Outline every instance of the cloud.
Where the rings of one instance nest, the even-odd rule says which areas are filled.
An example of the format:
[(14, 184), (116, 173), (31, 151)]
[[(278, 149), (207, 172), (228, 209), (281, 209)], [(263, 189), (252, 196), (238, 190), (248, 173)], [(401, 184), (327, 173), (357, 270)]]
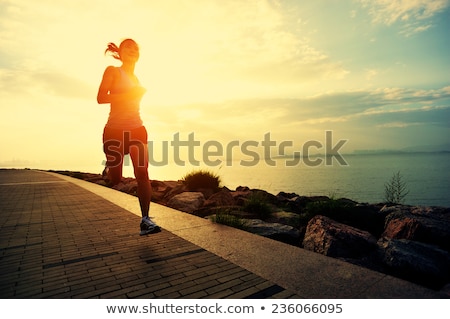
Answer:
[[(378, 129), (382, 128), (387, 129), (412, 129), (422, 131), (423, 134), (428, 134), (427, 130), (431, 130), (432, 127), (437, 128), (450, 128), (450, 106), (442, 107), (424, 108), (411, 110), (403, 110), (387, 112), (375, 113), (364, 116), (364, 123)], [(440, 139), (449, 139), (445, 136), (439, 136)]]
[(379, 22), (390, 25), (398, 21), (424, 20), (432, 17), (436, 14), (442, 11), (449, 6), (449, 0), (411, 0), (407, 1), (397, 0), (359, 0), (363, 5), (369, 8), (369, 12), (372, 17), (374, 22), (379, 23)]
[(75, 77), (57, 71), (43, 70), (29, 70), (7, 69), (0, 69), (0, 91), (3, 96), (9, 96), (10, 98), (25, 97), (36, 99), (40, 96), (50, 95), (72, 99), (80, 99), (95, 100), (96, 94), (96, 88)]
[(380, 88), (369, 91), (362, 90), (351, 92), (333, 92), (302, 99), (284, 100), (278, 100), (271, 103), (273, 108), (278, 105), (285, 108), (285, 113), (287, 118), (300, 120), (302, 122), (340, 122), (348, 120), (355, 117), (386, 113), (421, 111), (426, 111), (446, 107), (450, 107), (450, 96), (449, 87), (444, 87), (440, 89), (421, 90), (400, 88)]
[(378, 128), (404, 128), (412, 126), (423, 125), (423, 123), (414, 123), (396, 122), (389, 122), (391, 123), (386, 123), (375, 126)]
[(446, 127), (450, 125), (450, 97), (449, 86), (435, 90), (418, 90), (398, 88), (382, 88), (370, 91), (340, 92), (333, 92), (300, 99), (263, 99), (231, 100), (213, 104), (194, 104), (181, 107), (165, 108), (163, 112), (154, 111), (153, 115), (158, 123), (167, 123), (165, 129), (172, 127), (176, 131), (204, 133), (206, 137), (217, 136), (258, 136), (267, 131), (283, 133), (288, 136), (300, 131), (304, 134), (332, 129), (337, 129), (345, 131), (354, 130), (353, 134), (359, 135), (363, 131), (384, 128), (418, 128), (423, 124), (439, 127)]
[(435, 101), (450, 98), (450, 87), (448, 86), (438, 89), (431, 89), (427, 90), (423, 89), (417, 89), (395, 88), (379, 88), (374, 90), (369, 93), (373, 96), (378, 96), (385, 104), (402, 103), (414, 103)]
[(373, 23), (381, 23), (390, 26), (396, 23), (402, 23), (402, 29), (400, 33), (406, 36), (425, 31), (432, 27), (432, 23), (427, 22), (434, 16), (448, 8), (450, 4), (449, 0), (410, 0), (406, 1), (400, 0), (358, 0), (363, 6), (368, 9), (369, 13), (372, 18)]

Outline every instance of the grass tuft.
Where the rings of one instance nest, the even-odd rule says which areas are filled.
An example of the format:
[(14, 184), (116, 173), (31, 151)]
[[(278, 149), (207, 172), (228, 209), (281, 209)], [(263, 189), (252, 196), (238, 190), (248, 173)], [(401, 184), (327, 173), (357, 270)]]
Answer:
[(206, 189), (210, 189), (217, 190), (220, 186), (221, 182), (221, 178), (216, 174), (207, 170), (201, 169), (190, 172), (182, 177), (182, 181), (186, 186), (190, 190)]
[(243, 210), (250, 213), (255, 214), (260, 218), (263, 220), (266, 219), (271, 216), (272, 210), (265, 195), (263, 193), (257, 192), (253, 192), (247, 199), (244, 204), (243, 206)]
[(213, 222), (229, 226), (235, 228), (243, 230), (246, 230), (248, 227), (248, 222), (244, 219), (231, 214), (226, 210), (222, 210), (224, 211), (217, 212), (214, 216), (210, 217)]

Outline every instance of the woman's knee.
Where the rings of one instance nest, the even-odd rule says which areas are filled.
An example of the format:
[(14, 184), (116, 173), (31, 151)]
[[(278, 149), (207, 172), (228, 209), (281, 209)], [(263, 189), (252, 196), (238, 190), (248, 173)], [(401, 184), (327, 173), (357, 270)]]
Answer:
[(148, 169), (145, 167), (138, 167), (134, 169), (135, 177), (138, 183), (141, 182), (145, 182), (149, 181)]

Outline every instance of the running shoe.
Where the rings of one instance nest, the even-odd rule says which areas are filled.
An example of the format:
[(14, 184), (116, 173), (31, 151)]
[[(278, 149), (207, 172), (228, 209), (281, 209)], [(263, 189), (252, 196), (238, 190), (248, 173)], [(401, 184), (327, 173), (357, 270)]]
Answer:
[(160, 227), (156, 224), (147, 216), (148, 217), (144, 217), (141, 221), (140, 228), (140, 234), (141, 236), (144, 235), (159, 232), (161, 231)]

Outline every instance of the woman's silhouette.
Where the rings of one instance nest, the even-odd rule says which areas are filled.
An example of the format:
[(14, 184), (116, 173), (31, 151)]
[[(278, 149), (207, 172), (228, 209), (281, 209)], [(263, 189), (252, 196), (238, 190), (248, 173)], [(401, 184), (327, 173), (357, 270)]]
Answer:
[(106, 165), (103, 175), (108, 182), (110, 186), (118, 184), (122, 178), (123, 159), (126, 154), (130, 155), (134, 169), (134, 173), (137, 183), (137, 190), (142, 216), (140, 227), (140, 236), (161, 230), (149, 217), (149, 212), (151, 197), (151, 187), (148, 172), (148, 156), (147, 133), (140, 116), (140, 101), (146, 90), (140, 84), (134, 73), (135, 65), (139, 58), (139, 47), (133, 39), (126, 39), (118, 46), (113, 43), (109, 43), (105, 52), (110, 54), (116, 59), (123, 63), (120, 67), (109, 66), (105, 69), (101, 83), (98, 91), (97, 100), (99, 104), (110, 104), (110, 110), (109, 117), (103, 132), (103, 148), (106, 155)]

